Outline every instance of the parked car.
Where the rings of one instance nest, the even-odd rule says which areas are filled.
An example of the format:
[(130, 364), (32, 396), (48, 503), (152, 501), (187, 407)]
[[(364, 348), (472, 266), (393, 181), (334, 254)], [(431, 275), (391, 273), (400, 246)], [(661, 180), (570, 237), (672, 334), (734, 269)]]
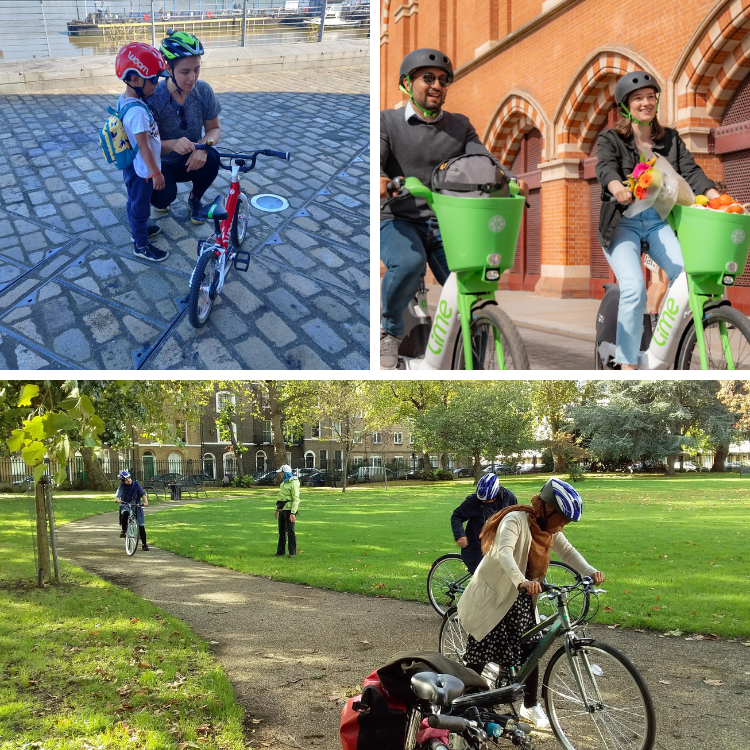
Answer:
[(484, 469), (484, 473), (493, 472), (498, 475), (509, 475), (515, 473), (514, 469), (506, 465), (500, 464), (492, 464)]
[(453, 468), (453, 473), (456, 478), (474, 478), (474, 468)]
[(274, 469), (270, 471), (262, 472), (258, 472), (253, 475), (254, 484), (272, 486), (276, 484), (277, 473)]
[(741, 462), (731, 461), (726, 461), (724, 465), (725, 471), (740, 471), (743, 465)]
[(540, 473), (544, 471), (543, 465), (541, 464), (533, 465), (535, 464), (519, 464), (516, 470), (516, 474), (521, 474)]
[(335, 486), (335, 483), (340, 482), (340, 475), (329, 472), (320, 470), (316, 470), (305, 474), (300, 480), (302, 486), (312, 487)]
[(391, 481), (396, 478), (393, 472), (389, 468), (378, 466), (360, 466), (356, 472), (356, 481), (361, 482), (384, 481), (387, 475), (388, 480)]
[(683, 461), (681, 468), (683, 470), (686, 472), (698, 472), (703, 470), (703, 468), (696, 465), (692, 462), (688, 461)]

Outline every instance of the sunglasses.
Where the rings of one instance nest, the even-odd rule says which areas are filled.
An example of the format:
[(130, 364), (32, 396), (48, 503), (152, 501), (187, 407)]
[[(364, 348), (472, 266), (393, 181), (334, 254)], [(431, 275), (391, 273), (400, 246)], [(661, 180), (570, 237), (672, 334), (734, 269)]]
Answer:
[(432, 85), (437, 80), (442, 88), (446, 88), (450, 85), (451, 81), (446, 75), (442, 75), (437, 78), (432, 72), (426, 72), (420, 75), (414, 77), (421, 78), (425, 84)]
[(179, 128), (183, 131), (187, 130), (187, 124), (184, 111), (181, 105), (176, 105), (176, 114), (178, 118), (178, 124)]

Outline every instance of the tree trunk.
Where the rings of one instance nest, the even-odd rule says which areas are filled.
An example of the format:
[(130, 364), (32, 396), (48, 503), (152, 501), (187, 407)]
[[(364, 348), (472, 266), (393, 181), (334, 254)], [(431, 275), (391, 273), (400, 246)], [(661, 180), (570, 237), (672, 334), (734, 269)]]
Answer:
[(476, 452), (473, 458), (474, 464), (474, 480), (475, 484), (477, 484), (482, 475), (481, 466), (481, 455)]
[[(236, 461), (237, 475), (240, 478), (244, 476), (242, 457), (242, 451), (233, 430), (229, 427), (230, 438), (235, 456)], [(239, 429), (239, 423), (238, 425), (238, 431)]]
[(724, 472), (725, 470), (724, 464), (728, 455), (728, 445), (722, 444), (716, 446), (712, 466), (710, 470), (712, 472)]
[(342, 443), (342, 493), (346, 491), (347, 485), (348, 457), (349, 457), (349, 448)]
[(554, 473), (560, 473), (566, 471), (568, 467), (568, 461), (565, 455), (554, 452), (551, 451), (553, 459), (553, 469)]
[(675, 476), (675, 463), (677, 459), (677, 455), (669, 455), (667, 457), (666, 472), (668, 476)]
[(47, 518), (45, 496), (45, 492), (46, 484), (41, 481), (35, 484), (36, 533), (37, 531), (37, 546), (39, 570), (37, 572), (39, 587), (43, 586), (45, 578), (49, 578), (51, 574), (51, 570), (47, 529)]
[(268, 391), (271, 421), (273, 448), (274, 446), (274, 469), (278, 469), (282, 464), (286, 463), (286, 446), (282, 429), (282, 413), (281, 406), (279, 401), (275, 382), (271, 380), (265, 381)]
[(109, 489), (109, 482), (93, 452), (93, 448), (89, 447), (81, 447), (80, 451), (84, 466), (88, 479), (90, 489), (97, 490), (105, 490)]

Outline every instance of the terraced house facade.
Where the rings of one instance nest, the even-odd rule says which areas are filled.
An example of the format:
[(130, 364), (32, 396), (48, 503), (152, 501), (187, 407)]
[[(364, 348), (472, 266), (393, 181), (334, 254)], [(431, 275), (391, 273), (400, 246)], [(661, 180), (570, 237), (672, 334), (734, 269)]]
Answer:
[[(405, 96), (398, 91), (398, 69), (403, 56), (417, 47), (436, 47), (450, 55), (457, 73), (448, 95), (446, 109), (468, 115), (486, 146), (508, 167), (530, 183), (531, 191), (514, 265), (502, 281), (511, 289), (529, 290), (546, 297), (603, 297), (603, 284), (614, 279), (597, 239), (601, 191), (594, 175), (597, 133), (614, 123), (614, 87), (621, 76), (633, 70), (647, 70), (661, 85), (660, 122), (676, 128), (711, 179), (724, 179), (732, 196), (744, 204), (750, 201), (750, 0), (721, 0), (712, 4), (690, 0), (681, 3), (587, 0), (381, 0), (381, 108), (403, 107)], [(734, 305), (750, 313), (750, 268), (728, 292)]]

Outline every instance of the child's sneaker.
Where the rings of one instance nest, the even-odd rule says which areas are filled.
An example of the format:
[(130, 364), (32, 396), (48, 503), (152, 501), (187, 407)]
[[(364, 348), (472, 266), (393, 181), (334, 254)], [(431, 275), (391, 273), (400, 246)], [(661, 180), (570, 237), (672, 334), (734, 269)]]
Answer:
[[(156, 225), (149, 225), (147, 229), (148, 233), (148, 241), (150, 241), (161, 233), (161, 228)], [(131, 234), (131, 240), (135, 241), (134, 238)]]
[(189, 208), (191, 220), (193, 224), (198, 225), (204, 224), (206, 220), (198, 217), (202, 207), (200, 199), (188, 197), (187, 201)]
[(159, 208), (152, 206), (151, 208), (153, 212), (160, 215), (164, 215), (168, 214), (170, 210), (169, 207), (163, 208)]
[(522, 706), (519, 712), (521, 719), (529, 722), (534, 725), (537, 729), (547, 729), (550, 727), (550, 723), (542, 707), (538, 703), (529, 708)]
[(165, 261), (169, 255), (169, 251), (160, 250), (150, 243), (143, 248), (134, 247), (134, 253), (137, 257), (156, 263)]

